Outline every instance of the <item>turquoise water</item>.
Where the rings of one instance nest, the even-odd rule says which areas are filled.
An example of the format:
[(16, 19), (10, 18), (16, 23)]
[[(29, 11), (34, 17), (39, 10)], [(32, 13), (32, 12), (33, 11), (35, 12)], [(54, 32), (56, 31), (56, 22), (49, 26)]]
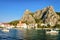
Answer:
[(58, 34), (59, 35), (50, 35), (46, 34), (46, 31), (44, 30), (36, 30), (30, 29), (32, 30), (25, 30), (27, 29), (24, 30), (12, 29), (11, 28), (9, 32), (2, 32), (0, 29), (0, 40), (60, 40), (60, 30)]

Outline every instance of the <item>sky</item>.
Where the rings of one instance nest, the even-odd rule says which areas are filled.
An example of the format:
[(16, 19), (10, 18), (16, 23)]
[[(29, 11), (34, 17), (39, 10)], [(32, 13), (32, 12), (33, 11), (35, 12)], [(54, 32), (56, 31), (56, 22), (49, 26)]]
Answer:
[(9, 22), (15, 20), (20, 20), (21, 19), (23, 15), (25, 10), (28, 9), (33, 12), (35, 12), (37, 10), (41, 10), (46, 7), (49, 6), (53, 6), (53, 7), (56, 12), (60, 12), (60, 0), (0, 0), (0, 22)]

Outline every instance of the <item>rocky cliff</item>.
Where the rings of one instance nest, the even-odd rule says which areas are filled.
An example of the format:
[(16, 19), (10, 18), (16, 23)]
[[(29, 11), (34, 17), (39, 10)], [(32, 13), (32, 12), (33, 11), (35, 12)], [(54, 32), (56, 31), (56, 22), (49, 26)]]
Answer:
[(38, 23), (42, 22), (43, 23), (51, 26), (55, 26), (57, 24), (59, 17), (54, 10), (52, 6), (49, 6), (41, 10), (39, 10), (33, 13), (28, 10), (25, 11), (23, 16), (21, 20), (28, 24), (33, 23)]
[(26, 23), (28, 24), (33, 23), (35, 23), (35, 20), (32, 15), (32, 12), (27, 9), (24, 13), (24, 14), (21, 20)]

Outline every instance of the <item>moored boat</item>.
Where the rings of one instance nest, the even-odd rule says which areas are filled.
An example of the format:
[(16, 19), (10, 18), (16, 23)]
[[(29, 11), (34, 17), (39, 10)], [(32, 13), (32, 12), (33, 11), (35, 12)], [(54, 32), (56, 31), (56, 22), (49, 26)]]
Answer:
[(55, 35), (57, 35), (59, 32), (55, 30), (53, 30), (51, 29), (50, 31), (46, 31), (46, 34)]
[(1, 31), (5, 32), (9, 32), (9, 30), (8, 29), (4, 29)]

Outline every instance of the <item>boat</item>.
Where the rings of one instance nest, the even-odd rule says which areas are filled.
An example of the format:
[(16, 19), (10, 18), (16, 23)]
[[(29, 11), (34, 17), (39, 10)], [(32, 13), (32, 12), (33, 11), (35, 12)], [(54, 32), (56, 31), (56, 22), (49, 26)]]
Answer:
[(59, 28), (55, 28), (54, 30), (58, 31), (59, 30), (60, 30)]
[(57, 35), (59, 32), (55, 30), (51, 29), (50, 31), (46, 31), (46, 34), (55, 35)]
[(9, 32), (9, 30), (7, 29), (2, 29), (3, 32)]

